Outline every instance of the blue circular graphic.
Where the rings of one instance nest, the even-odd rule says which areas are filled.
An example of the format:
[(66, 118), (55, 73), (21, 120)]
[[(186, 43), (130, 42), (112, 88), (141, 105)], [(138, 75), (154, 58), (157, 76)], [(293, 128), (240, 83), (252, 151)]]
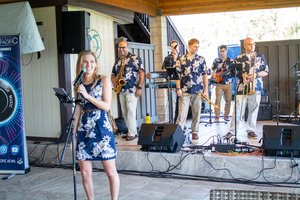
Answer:
[(91, 51), (92, 51), (96, 54), (96, 58), (99, 59), (102, 51), (102, 43), (99, 33), (94, 29), (90, 29), (89, 32), (90, 47)]
[(4, 155), (7, 154), (8, 148), (8, 146), (4, 144), (0, 145), (0, 155)]
[(18, 100), (15, 89), (14, 88), (9, 82), (5, 80), (0, 78), (0, 103), (1, 101), (0, 108), (0, 125), (4, 124), (10, 121), (16, 113), (17, 106), (18, 104)]
[(10, 148), (11, 154), (14, 155), (18, 155), (20, 150), (19, 146), (17, 145), (12, 145)]

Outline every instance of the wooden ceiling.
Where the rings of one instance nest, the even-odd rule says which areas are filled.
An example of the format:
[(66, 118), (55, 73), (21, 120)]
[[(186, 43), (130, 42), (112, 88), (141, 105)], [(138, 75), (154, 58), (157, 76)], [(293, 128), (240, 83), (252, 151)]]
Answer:
[[(296, 7), (300, 7), (300, 0), (254, 0), (250, 1), (236, 0), (88, 0), (97, 3), (99, 3), (117, 7), (136, 12), (143, 13), (147, 14), (151, 16), (162, 16), (182, 15), (191, 14), (212, 13), (217, 12), (240, 11), (247, 10), (266, 9), (277, 8)], [(47, 5), (64, 5), (68, 4), (68, 0), (28, 0), (33, 7), (37, 7), (41, 6), (47, 2)], [(23, 0), (0, 0), (0, 4), (3, 3), (8, 3), (21, 1)]]
[(179, 15), (192, 14), (211, 13), (216, 12), (239, 11), (247, 10), (266, 9), (277, 8), (296, 7), (300, 7), (300, 0), (254, 0), (250, 1), (236, 0), (91, 0), (93, 1), (127, 9), (133, 11), (148, 14), (152, 16), (159, 16), (161, 15), (166, 16)]

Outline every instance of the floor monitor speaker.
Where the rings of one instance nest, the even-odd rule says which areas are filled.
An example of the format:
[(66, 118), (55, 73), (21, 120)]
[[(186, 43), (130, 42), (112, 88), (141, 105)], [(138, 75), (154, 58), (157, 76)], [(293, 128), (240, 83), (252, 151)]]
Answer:
[(273, 125), (264, 125), (263, 128), (263, 142), (262, 147), (264, 151), (264, 155), (277, 156), (283, 156), (288, 157), (292, 156), (299, 157), (300, 155), (300, 126), (278, 125), (279, 126)]
[(173, 152), (172, 153), (180, 151), (182, 146), (184, 142), (184, 135), (181, 127), (177, 124), (142, 124), (138, 140), (138, 145), (142, 145), (142, 146), (141, 150), (146, 151), (147, 151)]

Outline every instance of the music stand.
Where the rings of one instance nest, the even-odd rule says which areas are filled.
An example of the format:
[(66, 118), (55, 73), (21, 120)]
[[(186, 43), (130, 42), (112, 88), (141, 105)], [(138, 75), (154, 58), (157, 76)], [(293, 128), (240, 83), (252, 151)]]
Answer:
[(72, 112), (71, 118), (68, 124), (67, 133), (67, 138), (65, 142), (61, 156), (61, 158), (60, 162), (63, 162), (66, 148), (68, 142), (71, 134), (72, 132), (72, 158), (73, 176), (73, 182), (74, 194), (74, 198), (75, 200), (77, 199), (76, 180), (76, 166), (75, 159), (76, 155), (75, 146), (75, 137), (73, 129), (74, 116), (77, 104), (76, 101), (73, 101), (66, 92), (63, 88), (53, 88), (53, 89), (55, 92), (55, 94), (58, 98), (61, 104), (71, 104), (75, 103), (75, 106)]
[[(231, 74), (235, 76), (232, 77), (239, 79), (242, 78), (243, 70), (244, 72), (243, 68), (243, 64), (239, 63), (235, 63), (230, 65), (231, 69)], [(237, 119), (237, 107), (236, 103), (237, 93), (239, 85), (237, 81), (237, 84), (235, 89), (235, 93), (234, 104), (235, 102), (234, 111), (234, 117), (235, 115), (234, 119), (235, 124), (234, 133), (235, 137), (234, 142), (234, 150), (237, 142), (237, 129), (236, 127), (237, 123), (236, 125)]]
[(167, 72), (167, 77), (166, 77), (168, 88), (168, 93), (169, 109), (169, 123), (173, 123), (173, 102), (172, 89), (171, 80), (180, 80), (179, 75), (176, 69), (176, 67), (165, 67), (165, 68)]
[[(212, 111), (212, 108), (210, 102), (209, 104), (209, 121), (200, 121), (200, 125), (201, 123), (205, 123), (205, 127), (207, 127), (209, 125), (216, 123), (216, 124), (220, 124), (222, 123), (227, 124), (227, 122), (225, 121), (214, 121), (213, 123), (212, 118), (212, 113), (211, 115)], [(211, 89), (212, 81), (209, 81), (208, 86), (208, 94), (210, 100), (211, 98), (211, 92), (212, 94)], [(218, 109), (220, 109), (219, 107)]]
[(55, 90), (55, 95), (57, 96), (60, 101), (60, 103), (65, 104), (73, 103), (73, 101), (66, 92), (63, 88), (53, 88), (54, 92)]

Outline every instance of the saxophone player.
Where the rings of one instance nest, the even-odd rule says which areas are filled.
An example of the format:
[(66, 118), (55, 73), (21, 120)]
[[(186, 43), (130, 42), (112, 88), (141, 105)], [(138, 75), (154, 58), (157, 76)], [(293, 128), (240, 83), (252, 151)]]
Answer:
[[(255, 134), (257, 117), (261, 98), (261, 93), (263, 89), (263, 82), (262, 77), (268, 76), (269, 69), (267, 63), (263, 54), (255, 52), (255, 42), (252, 38), (248, 37), (244, 41), (244, 46), (245, 52), (237, 57), (234, 62), (237, 63), (243, 64), (244, 67), (243, 72), (243, 76), (239, 77), (238, 88), (236, 99), (236, 112), (233, 112), (233, 114), (230, 125), (230, 130), (225, 136), (225, 138), (230, 139), (234, 135), (235, 125), (236, 125), (237, 135), (238, 136), (244, 136), (239, 129), (245, 118), (245, 114), (246, 106), (248, 106), (248, 115), (246, 123), (246, 131), (248, 138), (258, 138), (256, 132)], [(236, 124), (235, 123), (235, 115), (236, 117)]]
[(137, 135), (136, 114), (137, 102), (138, 98), (142, 93), (142, 88), (144, 80), (144, 69), (142, 61), (139, 57), (133, 54), (128, 51), (128, 43), (125, 41), (120, 41), (118, 44), (118, 50), (119, 56), (116, 61), (112, 69), (112, 75), (111, 79), (116, 92), (119, 94), (119, 99), (122, 112), (124, 120), (128, 128), (128, 132), (126, 138), (127, 141), (134, 140)]

